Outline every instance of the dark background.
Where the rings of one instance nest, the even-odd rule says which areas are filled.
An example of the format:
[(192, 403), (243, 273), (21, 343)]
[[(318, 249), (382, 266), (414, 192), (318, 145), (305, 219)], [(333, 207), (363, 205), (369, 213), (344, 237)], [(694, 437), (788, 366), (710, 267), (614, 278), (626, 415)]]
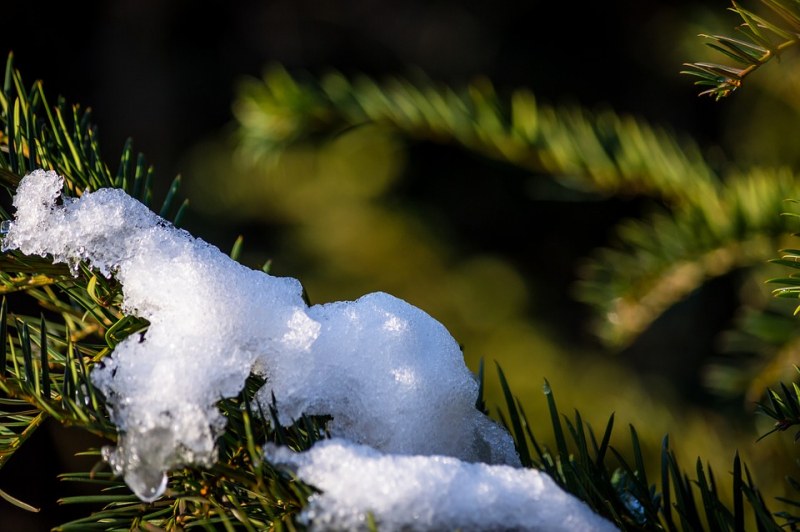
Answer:
[[(721, 14), (727, 4), (721, 0), (698, 2), (667, 2), (631, 0), (612, 2), (492, 2), (356, 0), (333, 2), (306, 0), (215, 2), (134, 0), (107, 2), (32, 2), (3, 0), (0, 12), (0, 52), (12, 51), (27, 83), (43, 78), (47, 92), (92, 107), (107, 161), (113, 166), (128, 136), (155, 166), (162, 184), (183, 171), (186, 151), (232, 122), (230, 107), (237, 80), (246, 75), (258, 76), (269, 62), (279, 62), (294, 72), (320, 73), (331, 66), (347, 73), (402, 74), (417, 67), (433, 79), (461, 85), (479, 75), (488, 75), (502, 94), (518, 86), (529, 86), (543, 102), (576, 103), (589, 107), (608, 106), (693, 135), (703, 146), (714, 146), (722, 128), (720, 105), (698, 97), (688, 78), (678, 76), (682, 59), (679, 48), (690, 21), (701, 20), (708, 9)], [(69, 490), (54, 479), (54, 473), (85, 466), (69, 460), (72, 453), (94, 443), (78, 432), (46, 426), (0, 473), (0, 488), (44, 510), (38, 515), (24, 514), (0, 500), (0, 530), (45, 530), (71, 517), (85, 516), (85, 508), (58, 509), (52, 501)], [(570, 226), (571, 216), (554, 224), (541, 223), (541, 243), (566, 236), (573, 241), (576, 255), (604, 241), (613, 222), (638, 210), (636, 202), (609, 204), (592, 212), (593, 223)], [(446, 150), (422, 145), (413, 150), (411, 163), (468, 175), (473, 162), (466, 158), (455, 167)], [(565, 298), (562, 306), (553, 309), (553, 321), (569, 335), (585, 317), (586, 310)], [(190, 230), (226, 250), (233, 236), (213, 230), (213, 222), (194, 215), (187, 221)], [(572, 276), (571, 256), (550, 261), (553, 291), (565, 290)], [(692, 367), (683, 367), (685, 392), (705, 399), (692, 375)], [(704, 315), (710, 322), (730, 320), (729, 306), (719, 304), (719, 315)], [(631, 365), (662, 371), (652, 360), (631, 356)], [(542, 222), (553, 215), (544, 204), (537, 215)], [(512, 243), (516, 235), (504, 235)]]
[(186, 149), (230, 121), (230, 105), (236, 80), (245, 75), (259, 75), (268, 62), (279, 62), (292, 69), (305, 69), (315, 73), (331, 66), (347, 73), (362, 72), (374, 75), (403, 73), (416, 66), (434, 79), (457, 84), (486, 74), (501, 89), (528, 85), (546, 102), (576, 102), (589, 107), (605, 104), (705, 138), (716, 138), (715, 105), (695, 97), (696, 91), (679, 73), (680, 63), (671, 63), (678, 44), (668, 30), (706, 4), (723, 10), (725, 1), (690, 2), (620, 1), (610, 3), (406, 1), (373, 0), (330, 2), (309, 0), (216, 2), (163, 1), (129, 1), (38, 4), (35, 9), (28, 2), (5, 2), (0, 46), (17, 54), (17, 65), (29, 80), (43, 78), (49, 90), (93, 108), (109, 156), (115, 156), (129, 135), (164, 177), (180, 172), (179, 159)]

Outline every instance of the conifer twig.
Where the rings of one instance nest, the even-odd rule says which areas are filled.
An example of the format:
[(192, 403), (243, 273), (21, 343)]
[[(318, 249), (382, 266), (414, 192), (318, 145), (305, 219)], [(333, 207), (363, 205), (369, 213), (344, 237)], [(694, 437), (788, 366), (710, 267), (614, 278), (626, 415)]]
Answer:
[(781, 56), (785, 51), (797, 45), (800, 40), (800, 6), (797, 2), (781, 0), (761, 0), (761, 4), (766, 8), (770, 20), (740, 6), (736, 1), (732, 1), (733, 7), (729, 9), (738, 14), (744, 22), (737, 29), (743, 36), (743, 40), (727, 36), (701, 34), (701, 36), (711, 41), (706, 44), (743, 67), (737, 67), (715, 63), (702, 62), (684, 63), (689, 68), (681, 73), (697, 77), (696, 85), (711, 87), (702, 91), (700, 95), (708, 95), (718, 100), (727, 96), (742, 86), (744, 79), (770, 61)]

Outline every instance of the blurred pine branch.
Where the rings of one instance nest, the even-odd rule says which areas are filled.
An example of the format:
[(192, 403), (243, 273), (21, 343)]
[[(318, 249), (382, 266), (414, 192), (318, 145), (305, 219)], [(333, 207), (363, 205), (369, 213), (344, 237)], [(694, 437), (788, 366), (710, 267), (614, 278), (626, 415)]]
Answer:
[[(768, 260), (788, 231), (787, 220), (778, 216), (785, 198), (800, 195), (797, 176), (786, 168), (755, 168), (718, 173), (708, 164), (694, 142), (633, 117), (618, 115), (609, 110), (595, 113), (578, 107), (560, 108), (540, 104), (532, 93), (524, 88), (503, 99), (485, 78), (463, 88), (451, 88), (419, 76), (413, 80), (393, 78), (378, 82), (366, 76), (346, 77), (334, 71), (317, 79), (290, 75), (284, 68), (272, 66), (261, 79), (243, 82), (233, 109), (238, 120), (237, 148), (243, 157), (269, 165), (294, 144), (320, 141), (356, 127), (377, 126), (406, 138), (453, 144), (528, 171), (533, 179), (554, 178), (567, 187), (602, 198), (640, 198), (646, 207), (641, 218), (620, 222), (610, 245), (597, 250), (582, 265), (575, 295), (595, 309), (595, 330), (606, 345), (616, 350), (627, 347), (665, 313), (709, 281), (733, 272), (758, 268)], [(753, 367), (749, 379), (762, 385), (750, 393), (761, 394), (769, 364), (766, 356), (759, 367)], [(774, 347), (764, 345), (762, 353)]]
[[(621, 118), (608, 111), (599, 115), (577, 108), (562, 110), (538, 105), (532, 94), (521, 89), (507, 101), (499, 97), (486, 79), (459, 90), (421, 80), (390, 79), (382, 83), (363, 76), (351, 80), (335, 72), (316, 80), (301, 81), (275, 66), (262, 79), (244, 83), (234, 109), (239, 120), (238, 147), (245, 157), (268, 164), (296, 143), (309, 142), (371, 123), (412, 139), (451, 143), (538, 174), (550, 175), (570, 187), (603, 195), (642, 196), (655, 200), (648, 216), (620, 224), (614, 248), (601, 249), (587, 265), (578, 290), (581, 298), (594, 304), (602, 321), (601, 336), (614, 346), (630, 343), (660, 315), (710, 279), (766, 262), (787, 231), (786, 221), (777, 215), (785, 198), (797, 193), (796, 175), (784, 169), (757, 169), (719, 177), (704, 160), (695, 145), (633, 118)], [(637, 432), (631, 427), (631, 457), (609, 446), (615, 418), (611, 417), (600, 438), (576, 411), (574, 420), (561, 417), (549, 386), (545, 386), (556, 446), (552, 452), (540, 443), (500, 369), (508, 417), (504, 419), (525, 465), (544, 469), (565, 488), (625, 530), (744, 530), (748, 520), (760, 530), (777, 530), (796, 524), (798, 517), (788, 512), (773, 513), (737, 454), (733, 461), (732, 494), (724, 496), (710, 467), (698, 458), (692, 477), (683, 470), (665, 437), (661, 454), (660, 481), (650, 482)], [(731, 508), (723, 500), (734, 501)]]
[(533, 93), (524, 89), (517, 90), (507, 99), (499, 96), (490, 81), (484, 78), (460, 89), (434, 83), (420, 74), (415, 81), (392, 77), (380, 83), (366, 76), (357, 76), (352, 80), (337, 72), (328, 73), (317, 80), (300, 81), (278, 65), (267, 70), (262, 80), (251, 79), (241, 83), (233, 113), (239, 121), (239, 149), (250, 158), (264, 160), (276, 156), (291, 143), (368, 124), (381, 125), (414, 139), (454, 143), (481, 154), (526, 169), (535, 174), (551, 175), (570, 186), (607, 195), (652, 195), (679, 204), (705, 193), (718, 180), (693, 142), (629, 116), (621, 116), (609, 111), (593, 113), (579, 107), (556, 108), (538, 103)]

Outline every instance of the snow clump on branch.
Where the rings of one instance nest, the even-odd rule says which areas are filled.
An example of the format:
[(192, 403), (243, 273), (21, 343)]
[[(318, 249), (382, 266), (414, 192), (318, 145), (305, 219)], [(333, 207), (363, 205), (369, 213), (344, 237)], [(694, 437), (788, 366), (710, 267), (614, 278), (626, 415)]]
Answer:
[[(122, 312), (150, 321), (146, 331), (126, 337), (91, 373), (92, 382), (102, 391), (119, 434), (117, 447), (104, 450), (107, 461), (143, 501), (152, 501), (164, 494), (169, 469), (191, 464), (211, 467), (217, 458), (215, 443), (226, 422), (215, 405), (219, 399), (238, 395), (252, 371), (267, 378), (257, 397), (265, 407), (275, 398), (280, 423), (289, 425), (303, 414), (332, 416), (328, 426), (331, 436), (343, 439), (344, 451), (374, 468), (375, 453), (452, 457), (441, 464), (476, 462), (520, 466), (510, 434), (474, 408), (479, 385), (464, 363), (459, 346), (441, 323), (404, 301), (384, 293), (372, 293), (355, 301), (309, 306), (303, 301), (301, 284), (296, 279), (276, 277), (244, 267), (213, 246), (170, 224), (120, 189), (102, 189), (73, 198), (62, 195), (64, 180), (53, 171), (36, 170), (21, 181), (13, 202), (17, 212), (3, 241), (3, 250), (17, 250), (28, 255), (52, 256), (54, 261), (70, 264), (76, 274), (80, 260), (106, 276), (114, 276), (123, 286)], [(293, 458), (284, 451), (272, 454), (285, 463), (300, 466), (324, 452), (312, 449), (306, 458)], [(496, 474), (543, 482), (544, 475), (534, 471), (511, 472), (507, 467)], [(581, 506), (547, 479), (546, 489)], [(375, 516), (393, 524), (392, 515)], [(314, 484), (319, 477), (311, 474), (306, 480)], [(394, 468), (405, 462), (395, 457)], [(323, 511), (319, 521), (327, 522)]]

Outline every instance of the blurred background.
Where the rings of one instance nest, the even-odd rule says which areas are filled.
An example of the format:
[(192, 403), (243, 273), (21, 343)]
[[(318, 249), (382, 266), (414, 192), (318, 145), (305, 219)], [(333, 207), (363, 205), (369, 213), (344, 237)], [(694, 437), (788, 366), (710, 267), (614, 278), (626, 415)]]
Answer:
[[(800, 107), (793, 63), (769, 65), (743, 91), (722, 102), (699, 98), (689, 78), (678, 75), (682, 63), (708, 56), (697, 33), (729, 33), (736, 22), (723, 0), (680, 2), (625, 0), (610, 3), (421, 1), (355, 0), (332, 2), (313, 0), (170, 2), (133, 1), (56, 3), (3, 2), (0, 51), (12, 51), (27, 83), (43, 78), (47, 92), (92, 108), (109, 164), (113, 166), (128, 136), (155, 167), (162, 195), (174, 175), (183, 174), (183, 193), (191, 202), (182, 226), (227, 252), (239, 234), (245, 236), (241, 261), (254, 269), (271, 260), (271, 273), (300, 278), (313, 303), (356, 298), (370, 291), (387, 291), (416, 304), (444, 323), (463, 347), (468, 365), (475, 371), (481, 358), (486, 362), (488, 401), (493, 409), (502, 403), (493, 362), (501, 364), (540, 438), (551, 439), (541, 388), (547, 377), (564, 412), (577, 408), (598, 431), (616, 411), (620, 447), (626, 447), (626, 424), (635, 424), (649, 456), (656, 457), (666, 432), (686, 467), (699, 455), (711, 463), (725, 483), (735, 449), (741, 450), (769, 497), (784, 494), (783, 477), (796, 452), (788, 435), (753, 443), (770, 425), (752, 414), (754, 395), (773, 380), (753, 389), (736, 370), (741, 359), (730, 356), (731, 331), (743, 317), (742, 308), (768, 305), (770, 272), (735, 269), (697, 288), (652, 324), (645, 333), (623, 346), (609, 346), (592, 333), (597, 313), (575, 296), (582, 265), (597, 247), (613, 242), (617, 222), (641, 216), (657, 200), (630, 195), (590, 196), (563, 192), (550, 178), (475, 154), (452, 143), (412, 139), (373, 125), (343, 129), (284, 149), (273, 160), (249, 158), (240, 148), (241, 130), (233, 115), (246, 122), (249, 115), (243, 96), (270, 65), (280, 65), (299, 79), (313, 80), (333, 68), (347, 75), (424, 77), (456, 87), (487, 78), (502, 99), (521, 86), (530, 89), (540, 103), (637, 116), (679, 138), (693, 138), (711, 168), (796, 167), (799, 157), (792, 133)], [(50, 425), (0, 472), (0, 488), (43, 510), (38, 516), (23, 514), (0, 500), (0, 521), (22, 530), (46, 529), (85, 511), (55, 508), (53, 500), (73, 488), (56, 483), (54, 473), (87, 466), (69, 458), (76, 450), (101, 443)], [(791, 356), (780, 371), (769, 375), (791, 378)], [(792, 302), (777, 311), (792, 314)]]

